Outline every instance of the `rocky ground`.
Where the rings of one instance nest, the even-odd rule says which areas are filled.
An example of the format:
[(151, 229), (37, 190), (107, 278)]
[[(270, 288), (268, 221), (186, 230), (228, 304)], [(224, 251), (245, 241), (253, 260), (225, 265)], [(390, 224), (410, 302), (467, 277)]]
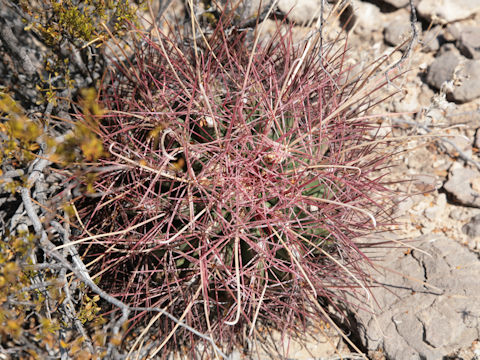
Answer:
[[(399, 200), (395, 210), (400, 224), (390, 238), (399, 245), (371, 255), (380, 259), (375, 277), (384, 287), (373, 288), (374, 299), (367, 299), (351, 309), (352, 317), (349, 321), (352, 339), (373, 359), (411, 360), (416, 359), (480, 359), (480, 281), (480, 157), (480, 0), (446, 0), (438, 1), (422, 0), (413, 2), (417, 17), (415, 24), (418, 37), (408, 58), (402, 63), (402, 69), (408, 69), (397, 88), (401, 92), (377, 111), (392, 111), (397, 115), (383, 119), (383, 126), (397, 136), (411, 135), (410, 150), (402, 155), (400, 163), (392, 175), (398, 179), (413, 179), (408, 191), (412, 197)], [(383, 55), (399, 61), (408, 49), (408, 39), (412, 37), (411, 10), (409, 0), (372, 0), (351, 2), (356, 23), (349, 33), (349, 45), (353, 59), (360, 64)], [(306, 347), (291, 345), (287, 357), (293, 359), (356, 359), (361, 357), (348, 351), (344, 343), (337, 337), (333, 347), (321, 333), (308, 341)], [(320, 1), (298, 1), (292, 17), (297, 22), (303, 21), (320, 6)], [(295, 1), (279, 1), (279, 5), (285, 12)], [(319, 338), (323, 346), (318, 348)]]

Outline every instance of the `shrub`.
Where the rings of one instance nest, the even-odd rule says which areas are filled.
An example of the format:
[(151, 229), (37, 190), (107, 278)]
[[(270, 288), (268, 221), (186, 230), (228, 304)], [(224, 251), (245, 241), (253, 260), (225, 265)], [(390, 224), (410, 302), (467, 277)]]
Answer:
[[(287, 331), (302, 329), (308, 319), (323, 317), (318, 303), (337, 305), (345, 301), (345, 295), (367, 288), (367, 275), (364, 265), (370, 262), (362, 248), (371, 245), (357, 239), (387, 220), (384, 206), (389, 194), (379, 172), (394, 152), (376, 132), (377, 126), (365, 114), (374, 103), (373, 92), (384, 84), (383, 79), (368, 87), (374, 71), (353, 75), (354, 68), (346, 65), (347, 51), (341, 39), (323, 45), (317, 32), (305, 43), (293, 44), (291, 28), (281, 25), (269, 41), (257, 42), (250, 33), (231, 27), (231, 15), (223, 13), (210, 36), (193, 34), (191, 41), (174, 32), (167, 36), (156, 28), (151, 36), (139, 31), (132, 58), (118, 58), (102, 88), (101, 99), (106, 113), (100, 117), (97, 133), (109, 155), (102, 157), (92, 170), (97, 176), (92, 185), (97, 195), (84, 197), (75, 203), (85, 230), (77, 238), (81, 251), (102, 288), (131, 306), (164, 309), (194, 328), (225, 344), (237, 341), (242, 327), (252, 334), (259, 322)], [(191, 345), (196, 337), (165, 316), (154, 327), (170, 346)], [(131, 330), (150, 312), (139, 309), (130, 323)]]
[[(85, 86), (94, 86), (102, 71), (104, 58), (99, 48), (110, 35), (120, 38), (124, 37), (129, 23), (137, 21), (137, 11), (144, 6), (144, 1), (140, 0), (133, 3), (128, 0), (113, 1), (109, 0), (66, 0), (62, 1), (46, 0), (33, 1), (25, 0), (11, 1), (7, 4), (21, 15), (25, 24), (24, 30), (33, 32), (36, 40), (42, 42), (42, 51), (37, 52), (44, 65), (39, 70), (39, 79), (35, 79), (35, 86), (40, 95), (35, 101), (40, 105), (46, 102), (54, 106), (68, 107), (65, 102), (77, 96), (76, 91)], [(31, 44), (32, 50), (36, 50), (36, 44)]]

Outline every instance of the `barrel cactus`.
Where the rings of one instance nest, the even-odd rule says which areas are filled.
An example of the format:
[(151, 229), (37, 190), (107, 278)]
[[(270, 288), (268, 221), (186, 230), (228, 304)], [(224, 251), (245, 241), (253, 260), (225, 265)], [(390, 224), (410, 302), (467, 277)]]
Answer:
[[(368, 276), (364, 268), (370, 261), (362, 248), (374, 245), (357, 240), (386, 221), (385, 205), (391, 193), (379, 172), (388, 162), (393, 152), (376, 130), (378, 126), (366, 113), (374, 102), (374, 91), (387, 81), (383, 77), (372, 87), (368, 85), (375, 73), (359, 72), (347, 64), (348, 53), (341, 40), (322, 42), (318, 31), (301, 43), (293, 43), (291, 28), (281, 23), (270, 39), (260, 39), (231, 25), (232, 17), (223, 13), (211, 34), (198, 33), (187, 39), (176, 33), (165, 35), (157, 26), (151, 34), (137, 32), (131, 56), (117, 58), (101, 89), (102, 112), (97, 131), (106, 153), (91, 169), (90, 194), (75, 202), (84, 228), (77, 241), (100, 287), (132, 306), (163, 308), (192, 327), (225, 344), (238, 340), (239, 329), (245, 329), (244, 334), (253, 334), (260, 323), (286, 330), (302, 329), (307, 319), (323, 317), (317, 305), (342, 303), (347, 295), (365, 289)], [(195, 341), (195, 336), (165, 316), (154, 327), (162, 337), (173, 334), (168, 344), (176, 346)], [(148, 312), (139, 310), (129, 323), (131, 327), (152, 317)]]

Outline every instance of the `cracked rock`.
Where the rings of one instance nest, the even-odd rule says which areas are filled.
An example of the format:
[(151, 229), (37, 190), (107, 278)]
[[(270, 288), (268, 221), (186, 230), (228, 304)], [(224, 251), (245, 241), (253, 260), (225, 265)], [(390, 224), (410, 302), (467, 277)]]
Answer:
[[(415, 247), (412, 251), (385, 249), (380, 263), (382, 275), (376, 276), (377, 281), (384, 287), (371, 287), (374, 300), (360, 299), (352, 300), (359, 305), (354, 315), (359, 327), (359, 337), (364, 345), (369, 351), (382, 350), (387, 359), (404, 360), (437, 360), (462, 348), (468, 347), (478, 337), (480, 329), (480, 302), (475, 300), (480, 296), (480, 262), (477, 256), (453, 240), (442, 236), (425, 236), (408, 243)], [(369, 303), (373, 305), (370, 311), (359, 310)]]

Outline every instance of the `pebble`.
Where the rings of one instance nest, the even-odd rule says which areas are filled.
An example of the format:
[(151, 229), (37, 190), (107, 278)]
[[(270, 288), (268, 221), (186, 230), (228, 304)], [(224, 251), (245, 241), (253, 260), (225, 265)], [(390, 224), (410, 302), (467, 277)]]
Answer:
[(465, 208), (461, 206), (456, 206), (450, 211), (449, 216), (450, 218), (457, 221), (464, 221), (467, 216), (466, 211), (465, 213)]
[(295, 22), (299, 24), (305, 24), (311, 21), (320, 15), (321, 5), (321, 0), (279, 0), (277, 4), (278, 8), (282, 13), (287, 14), (287, 18), (291, 21)]
[(480, 12), (480, 0), (421, 0), (417, 6), (417, 12), (419, 16), (428, 20), (429, 21), (434, 21), (447, 23), (465, 19), (479, 12)]
[(440, 193), (437, 198), (436, 200), (436, 204), (427, 208), (424, 210), (424, 214), (429, 220), (433, 221), (438, 218), (442, 216), (446, 207), (447, 203), (446, 195), (444, 193)]
[(461, 53), (466, 57), (470, 59), (479, 60), (480, 58), (480, 26), (465, 26), (460, 29), (460, 34), (457, 40), (457, 46)]
[[(384, 30), (384, 39), (386, 43), (395, 47), (400, 45), (410, 38), (412, 30), (408, 15), (407, 13), (406, 16), (402, 16), (398, 17), (391, 22), (387, 24)], [(407, 42), (401, 48), (403, 51), (407, 46)], [(417, 29), (419, 28), (417, 25)]]
[(457, 167), (450, 170), (448, 181), (444, 185), (443, 187), (447, 193), (451, 194), (454, 199), (460, 204), (466, 206), (470, 206), (480, 208), (480, 193), (476, 191), (472, 188), (472, 181), (480, 177), (480, 172), (467, 168), (457, 168)]
[(432, 63), (429, 67), (426, 78), (426, 82), (431, 86), (436, 89), (440, 89), (443, 83), (447, 81), (452, 81), (455, 70), (460, 61), (459, 56), (453, 51), (447, 51), (440, 54)]
[(401, 197), (397, 199), (393, 200), (395, 205), (393, 209), (392, 218), (397, 218), (406, 215), (408, 211), (412, 208), (415, 203), (413, 198), (410, 196), (408, 197)]
[(429, 207), (424, 210), (424, 216), (428, 219), (432, 221), (435, 220), (440, 210), (438, 206), (432, 206), (434, 207)]
[(424, 32), (422, 42), (422, 51), (425, 52), (433, 52), (437, 51), (440, 47), (440, 42), (439, 38), (442, 31), (442, 27), (438, 25)]
[(451, 99), (457, 102), (462, 103), (468, 102), (480, 97), (480, 60), (470, 60), (468, 59), (459, 65), (459, 70), (456, 74), (457, 79), (453, 90), (449, 95)]
[(475, 356), (479, 358), (480, 360), (480, 342), (477, 342), (474, 346), (474, 352)]
[(472, 217), (468, 223), (462, 226), (462, 232), (469, 236), (470, 237), (475, 237), (480, 236), (480, 214), (476, 216)]
[(357, 18), (354, 30), (355, 34), (360, 34), (368, 38), (372, 33), (377, 33), (381, 28), (382, 30), (384, 25), (381, 12), (379, 8), (372, 4), (365, 2), (357, 2), (355, 8), (357, 13), (362, 15)]
[(235, 350), (228, 356), (228, 360), (240, 360), (242, 359), (242, 355), (239, 350)]
[(415, 112), (419, 111), (421, 107), (419, 101), (420, 93), (421, 91), (420, 86), (416, 86), (403, 90), (403, 96), (398, 98), (393, 101), (393, 108), (395, 112), (403, 113), (404, 112)]

